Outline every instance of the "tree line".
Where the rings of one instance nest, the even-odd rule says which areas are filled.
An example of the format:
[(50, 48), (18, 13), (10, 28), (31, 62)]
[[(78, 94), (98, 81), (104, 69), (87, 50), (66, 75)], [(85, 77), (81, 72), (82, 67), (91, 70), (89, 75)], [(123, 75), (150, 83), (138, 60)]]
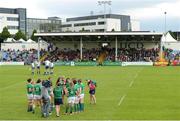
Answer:
[[(0, 34), (0, 43), (1, 43), (8, 38), (15, 38), (13, 39), (18, 40), (22, 38), (22, 39), (27, 40), (26, 34), (24, 33), (20, 30), (18, 30), (18, 31), (15, 35), (11, 35), (7, 27), (4, 27), (1, 33)], [(33, 32), (30, 38), (35, 41), (38, 41), (38, 38), (35, 36), (33, 35), (38, 32), (35, 30), (33, 30)]]

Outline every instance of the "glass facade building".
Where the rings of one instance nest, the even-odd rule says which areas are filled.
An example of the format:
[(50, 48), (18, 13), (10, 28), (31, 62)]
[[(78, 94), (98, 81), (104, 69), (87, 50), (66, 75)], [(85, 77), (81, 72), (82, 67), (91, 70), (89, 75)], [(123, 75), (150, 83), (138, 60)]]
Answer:
[(57, 17), (49, 17), (48, 19), (44, 19), (32, 18), (27, 18), (27, 36), (30, 37), (32, 35), (33, 31), (33, 30), (37, 30), (37, 32), (42, 32), (40, 33), (49, 32), (56, 32), (54, 33), (59, 32), (61, 32), (61, 20)]
[[(0, 8), (0, 14), (10, 14), (8, 15), (13, 14), (19, 15), (18, 16), (18, 18), (11, 17), (7, 17), (7, 21), (17, 21), (18, 23), (18, 28), (20, 30), (24, 33), (26, 33), (26, 8), (14, 8), (16, 9), (8, 8)], [(17, 28), (17, 27), (10, 27), (6, 26), (9, 28), (13, 28), (13, 29)]]

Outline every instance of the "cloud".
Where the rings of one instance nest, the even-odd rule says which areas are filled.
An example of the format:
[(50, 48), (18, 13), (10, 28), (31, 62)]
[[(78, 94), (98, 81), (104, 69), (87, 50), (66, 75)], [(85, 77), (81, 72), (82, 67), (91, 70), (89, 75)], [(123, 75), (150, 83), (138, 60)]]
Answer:
[[(111, 8), (112, 13), (131, 15), (132, 18), (140, 20), (141, 24), (143, 30), (159, 30), (157, 31), (163, 30), (164, 14), (163, 16), (164, 11), (167, 11), (167, 17), (169, 24), (171, 21), (171, 23), (168, 28), (176, 29), (180, 28), (177, 23), (178, 23), (177, 19), (180, 19), (180, 13), (179, 15), (180, 7), (180, 0), (112, 0), (112, 4), (111, 6), (107, 6), (107, 13), (109, 13), (109, 9)], [(78, 16), (83, 16), (90, 15), (90, 11), (94, 11), (94, 14), (100, 14), (100, 11), (103, 11), (103, 6), (98, 6), (97, 1), (99, 0), (0, 0), (0, 7), (19, 8), (27, 8), (27, 15), (28, 17), (39, 18), (46, 18), (50, 16), (57, 16), (61, 18), (73, 17)]]
[(151, 19), (160, 18), (165, 15), (164, 14), (165, 10), (167, 12), (167, 16), (169, 17), (173, 17), (180, 18), (180, 15), (178, 11), (180, 11), (180, 0), (176, 0), (176, 1), (169, 3), (171, 2), (165, 2), (150, 6), (151, 7), (144, 7), (132, 9), (127, 10), (123, 11), (127, 14), (130, 14), (133, 18), (140, 19)]

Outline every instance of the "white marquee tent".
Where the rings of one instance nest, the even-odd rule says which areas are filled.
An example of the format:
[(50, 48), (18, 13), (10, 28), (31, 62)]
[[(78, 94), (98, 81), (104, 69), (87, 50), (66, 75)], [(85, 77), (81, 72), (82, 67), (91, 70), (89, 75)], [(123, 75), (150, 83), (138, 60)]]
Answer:
[(7, 38), (7, 39), (3, 41), (6, 43), (12, 43), (17, 41), (13, 38)]
[(27, 43), (37, 43), (31, 39), (29, 39), (28, 38)]
[(160, 41), (165, 42), (170, 42), (168, 43), (172, 42), (176, 42), (178, 41), (174, 39), (169, 32), (168, 33), (167, 32), (165, 36), (163, 33), (162, 40)]
[(25, 43), (26, 41), (25, 40), (21, 38), (22, 39), (17, 40), (17, 42)]

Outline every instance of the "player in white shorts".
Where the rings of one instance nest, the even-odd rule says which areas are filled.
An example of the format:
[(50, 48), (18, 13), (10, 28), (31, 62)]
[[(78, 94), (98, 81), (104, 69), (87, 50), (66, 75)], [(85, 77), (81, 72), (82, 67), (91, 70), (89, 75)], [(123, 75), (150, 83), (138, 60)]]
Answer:
[(84, 93), (85, 85), (83, 84), (81, 79), (79, 79), (78, 82), (78, 84), (80, 88), (80, 101), (79, 106), (80, 110), (79, 108), (80, 112), (82, 112), (84, 111)]
[[(72, 115), (73, 113), (73, 109), (75, 101), (75, 94), (74, 83), (72, 82), (70, 82), (70, 87), (69, 87), (65, 89), (65, 93), (68, 98), (67, 97), (67, 101), (68, 105), (67, 103), (66, 108), (65, 114), (71, 113), (69, 114)], [(69, 110), (70, 108), (70, 112)]]
[(50, 70), (50, 74), (53, 74), (54, 66), (53, 62), (50, 62), (50, 66), (49, 64)]
[(41, 62), (39, 61), (37, 61), (37, 74), (40, 74), (40, 70)]
[(80, 104), (79, 106), (80, 102), (80, 96), (81, 92), (80, 91), (80, 87), (75, 79), (73, 81), (74, 85), (75, 93), (76, 94), (75, 99), (74, 112), (76, 113), (80, 112)]
[(50, 62), (51, 61), (47, 60), (45, 62), (45, 74), (44, 72), (45, 75), (49, 74), (49, 68)]
[(32, 75), (34, 75), (35, 65), (33, 61), (31, 64), (31, 67)]
[(33, 94), (34, 88), (32, 83), (32, 79), (27, 79), (27, 86), (26, 84), (27, 91), (28, 105), (28, 109), (27, 110), (28, 112), (32, 112), (33, 110), (33, 101), (34, 97)]

